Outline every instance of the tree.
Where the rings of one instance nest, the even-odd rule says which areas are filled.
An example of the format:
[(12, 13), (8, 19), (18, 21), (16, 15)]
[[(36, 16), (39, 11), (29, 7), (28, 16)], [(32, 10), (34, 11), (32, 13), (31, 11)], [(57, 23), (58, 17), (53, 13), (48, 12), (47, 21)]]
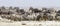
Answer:
[(58, 10), (57, 13), (60, 13), (60, 10)]
[(29, 10), (33, 10), (33, 7), (30, 7)]
[(9, 9), (13, 9), (11, 5), (9, 8)]
[(19, 8), (20, 7), (15, 7), (13, 8), (18, 10)]
[(47, 8), (43, 7), (42, 10), (47, 10)]
[(30, 9), (28, 9), (35, 13), (42, 12), (41, 10), (37, 10), (39, 9), (37, 8), (34, 9), (33, 7), (30, 7)]
[(24, 14), (25, 13), (24, 9), (20, 9), (16, 11), (16, 12)]
[(58, 10), (56, 16), (60, 16), (60, 10)]
[(6, 9), (5, 6), (2, 6), (1, 9)]
[(20, 9), (20, 11), (23, 15), (25, 13), (24, 9)]

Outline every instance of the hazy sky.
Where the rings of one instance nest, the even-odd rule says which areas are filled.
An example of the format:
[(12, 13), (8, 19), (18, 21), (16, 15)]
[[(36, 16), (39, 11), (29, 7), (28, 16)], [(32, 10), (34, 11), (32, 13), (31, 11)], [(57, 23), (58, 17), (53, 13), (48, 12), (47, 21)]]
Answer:
[(60, 0), (0, 0), (0, 6), (13, 6), (24, 7), (31, 7), (29, 6), (38, 7), (60, 7)]

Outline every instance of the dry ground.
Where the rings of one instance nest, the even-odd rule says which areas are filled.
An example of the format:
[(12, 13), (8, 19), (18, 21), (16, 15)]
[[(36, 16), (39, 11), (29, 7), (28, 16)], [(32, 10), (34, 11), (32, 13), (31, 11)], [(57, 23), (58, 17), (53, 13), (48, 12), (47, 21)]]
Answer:
[(60, 22), (56, 21), (38, 21), (40, 22), (36, 21), (23, 21), (19, 22), (11, 22), (13, 23), (9, 22), (0, 22), (0, 26), (60, 26)]
[(13, 21), (5, 19), (0, 18), (0, 26), (60, 26), (60, 21)]

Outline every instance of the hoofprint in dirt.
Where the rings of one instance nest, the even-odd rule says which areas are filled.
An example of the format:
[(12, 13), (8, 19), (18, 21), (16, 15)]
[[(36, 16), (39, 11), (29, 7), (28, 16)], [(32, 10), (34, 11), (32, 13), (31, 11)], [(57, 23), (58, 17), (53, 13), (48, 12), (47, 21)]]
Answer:
[(58, 21), (21, 21), (19, 22), (15, 22), (11, 23), (5, 22), (0, 22), (0, 26), (60, 26), (60, 22)]

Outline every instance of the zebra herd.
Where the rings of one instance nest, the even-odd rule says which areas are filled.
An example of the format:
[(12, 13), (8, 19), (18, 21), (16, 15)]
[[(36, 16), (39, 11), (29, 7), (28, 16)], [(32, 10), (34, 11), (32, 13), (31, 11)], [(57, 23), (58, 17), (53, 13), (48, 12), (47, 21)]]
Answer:
[(45, 20), (43, 21), (50, 20), (48, 21), (56, 20), (60, 20), (60, 11), (59, 10), (57, 11), (53, 8), (49, 8), (51, 9), (47, 8), (42, 8), (42, 10), (40, 10), (37, 8), (30, 7), (28, 11), (23, 10), (25, 9), (20, 9), (17, 7), (11, 8), (13, 7), (11, 7), (7, 9), (5, 7), (1, 7), (0, 10), (0, 14), (1, 18), (3, 18), (15, 21), (40, 21)]

